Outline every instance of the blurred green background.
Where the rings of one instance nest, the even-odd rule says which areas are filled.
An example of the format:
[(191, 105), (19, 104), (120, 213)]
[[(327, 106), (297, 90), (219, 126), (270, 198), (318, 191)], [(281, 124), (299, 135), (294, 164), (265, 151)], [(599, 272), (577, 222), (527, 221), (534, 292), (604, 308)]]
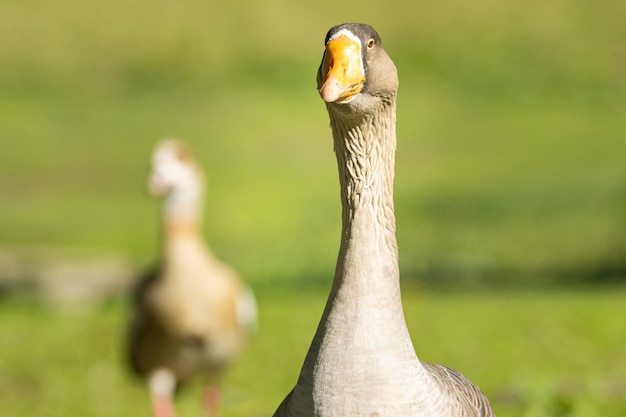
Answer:
[[(138, 268), (149, 265), (158, 255), (160, 207), (145, 192), (145, 178), (153, 145), (165, 135), (187, 140), (208, 172), (209, 184), (205, 231), (217, 255), (232, 264), (257, 291), (262, 312), (260, 333), (228, 381), (225, 415), (268, 416), (293, 384), (322, 309), (334, 267), (339, 241), (340, 211), (336, 165), (326, 111), (316, 92), (314, 79), (328, 28), (344, 21), (363, 21), (375, 26), (400, 73), (395, 196), (400, 262), (407, 316), (419, 357), (460, 369), (487, 392), (501, 416), (617, 416), (625, 413), (626, 335), (624, 315), (626, 255), (626, 3), (614, 0), (549, 1), (478, 0), (343, 2), (118, 0), (87, 2), (76, 0), (5, 0), (0, 3), (0, 279), (1, 293), (23, 292), (60, 269), (58, 264), (89, 258), (89, 266), (107, 274), (111, 256)], [(76, 313), (6, 295), (0, 307), (0, 400), (14, 415), (147, 415), (145, 392), (124, 374), (118, 350), (127, 307), (122, 296)], [(193, 395), (184, 393), (181, 402), (191, 416), (197, 405)], [(108, 260), (94, 267), (92, 258)]]

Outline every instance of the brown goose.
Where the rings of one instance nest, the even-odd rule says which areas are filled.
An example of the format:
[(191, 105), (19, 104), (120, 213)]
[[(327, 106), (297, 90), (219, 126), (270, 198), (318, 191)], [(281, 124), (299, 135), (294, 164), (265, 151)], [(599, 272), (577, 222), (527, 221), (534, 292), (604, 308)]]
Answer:
[(154, 152), (148, 189), (155, 195), (164, 197), (163, 259), (157, 271), (140, 281), (135, 292), (135, 305), (129, 331), (128, 347), (133, 371), (147, 378), (154, 414), (158, 417), (173, 417), (175, 413), (172, 397), (176, 387), (196, 377), (204, 377), (206, 385), (203, 396), (203, 405), (206, 415), (217, 416), (220, 402), (220, 379), (227, 366), (240, 351), (247, 332), (256, 321), (256, 305), (251, 291), (242, 283), (233, 269), (216, 258), (203, 239), (201, 229), (204, 182), (201, 170), (186, 146), (181, 141), (169, 140), (160, 144)]
[(305, 360), (296, 386), (280, 405), (274, 417), (354, 417), (358, 416), (373, 417), (430, 417), (495, 416), (487, 399), (468, 379), (451, 369), (418, 360), (406, 326), (401, 303), (393, 198), (394, 157), (396, 145), (395, 121), (398, 81), (396, 68), (382, 46), (380, 37), (372, 27), (364, 24), (347, 23), (331, 28), (325, 39), (325, 50), (317, 78), (318, 89), (329, 113), (338, 165), (342, 206), (342, 237), (333, 284), (322, 318)]

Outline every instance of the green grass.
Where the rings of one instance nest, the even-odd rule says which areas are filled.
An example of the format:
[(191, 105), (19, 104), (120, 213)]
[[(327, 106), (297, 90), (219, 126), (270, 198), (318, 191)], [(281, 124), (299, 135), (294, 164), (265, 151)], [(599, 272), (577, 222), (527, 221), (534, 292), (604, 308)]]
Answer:
[[(621, 318), (626, 295), (624, 290), (577, 292), (460, 294), (424, 292), (409, 288), (403, 293), (407, 321), (420, 359), (450, 366), (461, 371), (479, 385), (489, 397), (497, 414), (510, 417), (533, 416), (619, 417), (626, 411), (626, 400), (623, 395), (626, 384), (626, 346), (623, 342), (626, 332)], [(85, 310), (61, 310), (15, 301), (0, 307), (0, 349), (3, 359), (0, 365), (0, 399), (4, 413), (15, 417), (84, 415), (95, 416), (148, 415), (148, 401), (144, 386), (127, 374), (121, 349), (126, 310), (124, 303), (118, 302)], [(269, 416), (294, 384), (325, 302), (326, 289), (309, 288), (304, 291), (264, 291), (259, 294), (260, 330), (229, 374), (225, 386), (224, 416)], [(198, 415), (200, 385), (192, 385), (176, 399), (182, 415)]]

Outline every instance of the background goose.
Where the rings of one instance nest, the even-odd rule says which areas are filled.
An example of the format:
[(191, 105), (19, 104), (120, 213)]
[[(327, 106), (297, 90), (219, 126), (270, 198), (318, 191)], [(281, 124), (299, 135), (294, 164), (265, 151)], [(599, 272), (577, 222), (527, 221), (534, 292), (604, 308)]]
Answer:
[(349, 23), (330, 28), (325, 40), (325, 50), (317, 78), (318, 91), (326, 104), (330, 118), (339, 170), (342, 207), (342, 237), (333, 285), (320, 323), (309, 350), (296, 385), (275, 413), (275, 417), (298, 416), (335, 417), (358, 416), (424, 416), (433, 417), (494, 416), (487, 399), (475, 385), (458, 373), (448, 368), (419, 361), (407, 330), (401, 303), (393, 198), (394, 159), (396, 144), (395, 124), (398, 81), (396, 67), (383, 48), (378, 33), (369, 25)]
[(201, 229), (204, 183), (202, 172), (185, 145), (179, 141), (169, 140), (160, 144), (154, 152), (148, 189), (155, 195), (164, 197), (163, 259), (157, 271), (139, 282), (135, 295), (135, 307), (129, 331), (129, 352), (133, 369), (138, 374), (147, 377), (154, 414), (159, 417), (175, 416), (172, 395), (177, 386), (197, 376), (205, 377), (206, 383), (203, 398), (203, 406), (207, 415), (217, 415), (220, 401), (219, 382), (224, 370), (241, 349), (246, 333), (256, 321), (256, 306), (251, 291), (241, 282), (233, 269), (216, 258), (203, 239)]

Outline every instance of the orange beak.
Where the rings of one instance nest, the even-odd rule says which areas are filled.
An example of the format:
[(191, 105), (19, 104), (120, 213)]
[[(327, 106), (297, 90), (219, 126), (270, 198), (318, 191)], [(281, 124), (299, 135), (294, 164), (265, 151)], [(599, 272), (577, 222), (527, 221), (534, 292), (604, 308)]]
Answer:
[(346, 103), (350, 101), (354, 96), (360, 92), (365, 81), (365, 77), (361, 55), (361, 46), (357, 41), (344, 35), (342, 35), (329, 41), (326, 46), (326, 52), (322, 63), (321, 72), (323, 78), (319, 92), (323, 100), (329, 103), (333, 102)]

